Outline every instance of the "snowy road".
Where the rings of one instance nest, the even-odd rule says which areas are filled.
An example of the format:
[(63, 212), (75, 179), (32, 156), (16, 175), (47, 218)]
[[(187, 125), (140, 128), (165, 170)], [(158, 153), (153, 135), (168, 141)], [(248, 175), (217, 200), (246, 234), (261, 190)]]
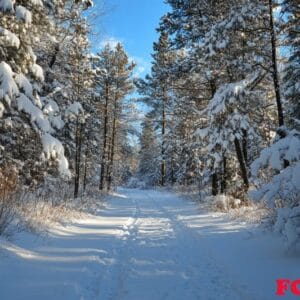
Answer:
[(253, 236), (248, 226), (228, 221), (223, 216), (201, 212), (196, 204), (178, 197), (171, 193), (146, 190), (121, 190), (113, 196), (109, 197), (107, 208), (96, 215), (65, 226), (58, 226), (52, 229), (49, 238), (42, 240), (24, 234), (14, 243), (2, 242), (0, 253), (0, 300), (7, 300), (48, 300), (130, 300), (219, 299), (242, 300), (276, 299), (275, 290), (276, 279), (282, 277), (296, 277), (298, 270), (299, 258), (295, 257), (286, 258), (281, 250), (275, 249), (277, 240), (263, 236)]

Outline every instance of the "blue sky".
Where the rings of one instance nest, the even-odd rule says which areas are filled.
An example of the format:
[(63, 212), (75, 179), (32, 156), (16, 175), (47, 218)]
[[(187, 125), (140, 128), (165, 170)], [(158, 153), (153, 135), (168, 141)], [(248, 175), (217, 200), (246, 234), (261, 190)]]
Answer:
[[(155, 30), (158, 26), (161, 16), (167, 12), (169, 8), (164, 2), (163, 0), (104, 0), (104, 15), (100, 16), (96, 24), (99, 35), (93, 42), (93, 49), (98, 48), (104, 42), (109, 41), (113, 43), (118, 40), (123, 43), (130, 57), (134, 59), (138, 64), (136, 72), (140, 75), (145, 75), (150, 69), (152, 48), (153, 42), (157, 40), (158, 36)], [(95, 0), (95, 10), (103, 10), (102, 0)]]

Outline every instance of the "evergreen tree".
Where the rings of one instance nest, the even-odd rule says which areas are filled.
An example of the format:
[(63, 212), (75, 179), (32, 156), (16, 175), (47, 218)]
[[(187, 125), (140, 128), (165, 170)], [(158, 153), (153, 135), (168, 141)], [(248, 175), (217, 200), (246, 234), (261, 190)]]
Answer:
[(153, 186), (159, 184), (160, 176), (159, 158), (160, 154), (160, 148), (157, 140), (153, 122), (149, 116), (146, 116), (144, 121), (142, 125), (142, 131), (140, 139), (140, 150), (139, 159), (138, 176), (148, 185)]
[(286, 0), (283, 4), (283, 11), (288, 20), (283, 23), (284, 31), (286, 35), (286, 40), (285, 45), (288, 49), (289, 54), (288, 61), (285, 67), (284, 85), (285, 89), (285, 93), (284, 93), (289, 105), (287, 109), (289, 113), (291, 125), (299, 130), (300, 110), (300, 83), (299, 85), (300, 79), (300, 9), (298, 1)]
[[(44, 158), (55, 160), (58, 165), (60, 173), (69, 176), (68, 163), (64, 155), (64, 150), (61, 143), (53, 136), (55, 127), (51, 121), (51, 117), (47, 112), (50, 106), (49, 102), (39, 97), (39, 83), (44, 80), (43, 70), (37, 63), (37, 58), (33, 51), (34, 41), (39, 38), (39, 29), (44, 25), (40, 20), (47, 22), (44, 6), (41, 1), (9, 1), (0, 2), (0, 74), (1, 126), (1, 136), (3, 148), (2, 163), (15, 166), (19, 171), (23, 180), (25, 179), (27, 184), (32, 184), (36, 178), (40, 182), (43, 178), (43, 172), (46, 168), (45, 160), (41, 159), (42, 151)], [(57, 108), (57, 104), (53, 101), (51, 106)]]
[(146, 76), (146, 79), (137, 81), (136, 84), (141, 94), (145, 95), (144, 102), (152, 108), (152, 116), (156, 123), (156, 128), (160, 128), (160, 137), (161, 149), (160, 162), (161, 174), (160, 183), (163, 187), (166, 183), (167, 167), (166, 142), (166, 138), (168, 123), (168, 112), (170, 101), (170, 91), (168, 71), (168, 66), (172, 60), (173, 54), (169, 50), (169, 38), (166, 33), (162, 32), (157, 43), (154, 43), (154, 53), (152, 56), (154, 60), (151, 71), (151, 75)]
[(99, 189), (102, 190), (111, 188), (114, 175), (114, 164), (117, 152), (120, 152), (120, 147), (119, 142), (122, 138), (121, 118), (124, 107), (124, 101), (127, 95), (131, 93), (134, 88), (132, 78), (132, 72), (135, 66), (134, 62), (130, 62), (128, 56), (120, 43), (115, 48), (111, 48), (110, 45), (106, 45), (102, 51), (93, 59), (94, 68), (96, 72), (96, 81), (95, 79), (96, 88), (101, 107), (100, 111), (103, 113), (102, 123), (103, 125), (102, 136), (101, 167), (100, 172), (100, 180)]

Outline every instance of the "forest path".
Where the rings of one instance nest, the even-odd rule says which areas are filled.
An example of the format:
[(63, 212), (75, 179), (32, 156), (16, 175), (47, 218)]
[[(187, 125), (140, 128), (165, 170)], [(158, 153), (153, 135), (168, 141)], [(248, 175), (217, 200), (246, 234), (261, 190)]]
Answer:
[(298, 271), (298, 257), (287, 257), (278, 246), (278, 241), (259, 232), (253, 233), (254, 228), (248, 225), (228, 220), (224, 215), (205, 212), (195, 203), (165, 191), (121, 189), (107, 198), (106, 208), (98, 210), (97, 215), (91, 215), (84, 219), (51, 228), (47, 237), (43, 240), (29, 233), (21, 233), (14, 242), (0, 241), (0, 300), (7, 300), (124, 300), (192, 300), (237, 299), (246, 300), (275, 299), (276, 278), (296, 278)]
[[(124, 198), (119, 199), (115, 197), (109, 200), (112, 209), (116, 209), (116, 214), (128, 219), (123, 227), (122, 243), (116, 251), (117, 262), (114, 270), (109, 272), (115, 280), (109, 280), (109, 299), (117, 300), (119, 299), (142, 300), (185, 299), (253, 299), (252, 295), (245, 291), (245, 286), (240, 285), (227, 274), (225, 268), (217, 262), (211, 253), (211, 250), (193, 228), (189, 227), (187, 221), (199, 217), (199, 210), (196, 204), (180, 198), (171, 193), (151, 190), (122, 190), (121, 193)], [(102, 283), (107, 286), (107, 278), (103, 277)]]

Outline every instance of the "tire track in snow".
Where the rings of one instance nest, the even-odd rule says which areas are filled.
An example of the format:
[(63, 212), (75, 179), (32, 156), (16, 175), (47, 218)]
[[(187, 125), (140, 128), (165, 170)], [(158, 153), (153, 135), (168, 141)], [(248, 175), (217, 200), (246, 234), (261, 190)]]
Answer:
[[(221, 262), (217, 263), (212, 255), (213, 251), (206, 245), (200, 244), (200, 237), (196, 231), (189, 227), (174, 214), (167, 210), (161, 203), (156, 200), (156, 198), (147, 194), (147, 196), (155, 205), (159, 209), (168, 217), (172, 226), (175, 230), (177, 237), (181, 242), (177, 245), (185, 245), (181, 252), (182, 253), (181, 257), (177, 262), (181, 265), (183, 269), (186, 269), (191, 278), (201, 272), (205, 272), (206, 277), (210, 280), (212, 284), (210, 288), (213, 288), (215, 294), (213, 293), (212, 289), (208, 290), (207, 299), (215, 299), (215, 295), (221, 295), (225, 298), (218, 297), (218, 299), (228, 299), (232, 300), (235, 299), (252, 300), (256, 298), (246, 289), (246, 287), (240, 285), (235, 282), (227, 280), (232, 277), (225, 272), (228, 272)], [(192, 256), (197, 252), (196, 248), (200, 250), (204, 257), (201, 256), (199, 261), (194, 261), (195, 266), (185, 263), (190, 261), (190, 256), (186, 255), (189, 252)], [(195, 286), (191, 286), (194, 283), (190, 283), (190, 287), (195, 293), (196, 299), (203, 299), (203, 293), (199, 294), (199, 284), (201, 287), (201, 281), (197, 281)], [(185, 201), (185, 200), (175, 195), (172, 195), (167, 193), (155, 192), (159, 196), (177, 198), (178, 200)], [(188, 247), (189, 251), (186, 251)], [(229, 295), (225, 294), (229, 292)]]
[(130, 251), (129, 246), (131, 242), (135, 240), (137, 235), (137, 226), (138, 222), (141, 212), (141, 210), (136, 199), (132, 197), (132, 201), (134, 205), (134, 210), (131, 217), (130, 217), (125, 225), (123, 225), (123, 230), (124, 232), (122, 244), (118, 252), (118, 256), (119, 266), (117, 276), (115, 279), (115, 286), (112, 295), (111, 300), (120, 300), (126, 293), (125, 278), (129, 271), (129, 253)]

